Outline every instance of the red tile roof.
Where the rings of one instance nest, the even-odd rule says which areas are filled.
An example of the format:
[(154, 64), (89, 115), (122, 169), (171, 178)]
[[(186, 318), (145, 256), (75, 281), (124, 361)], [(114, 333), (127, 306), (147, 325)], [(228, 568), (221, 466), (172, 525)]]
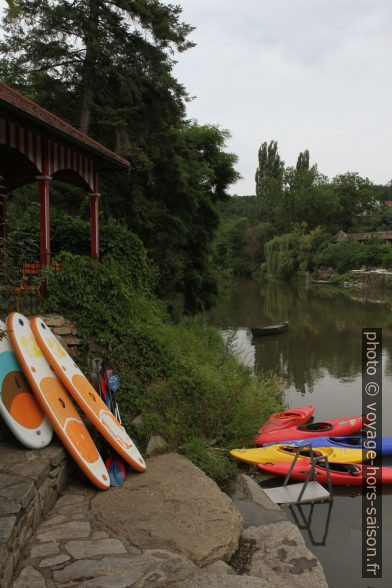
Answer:
[(341, 230), (336, 233), (332, 239), (332, 241), (338, 242), (341, 241), (346, 240), (348, 237), (347, 233)]
[(0, 81), (0, 107), (4, 105), (6, 109), (16, 111), (25, 118), (33, 119), (34, 123), (40, 127), (50, 127), (50, 130), (56, 134), (60, 134), (66, 140), (79, 143), (79, 147), (83, 147), (89, 151), (94, 151), (94, 156), (111, 160), (115, 166), (130, 167), (130, 163), (119, 155), (110, 150), (100, 143), (94, 140), (84, 133), (69, 124), (49, 111), (27, 98), (17, 91)]
[(363, 241), (375, 239), (386, 240), (392, 240), (392, 231), (370, 232), (356, 233), (352, 233), (348, 234), (343, 231), (339, 231), (332, 239), (332, 241), (339, 242), (348, 240)]
[(392, 240), (392, 231), (382, 231), (380, 232), (376, 232), (356, 233), (348, 234), (348, 239), (352, 240), (361, 241), (376, 239), (387, 240)]

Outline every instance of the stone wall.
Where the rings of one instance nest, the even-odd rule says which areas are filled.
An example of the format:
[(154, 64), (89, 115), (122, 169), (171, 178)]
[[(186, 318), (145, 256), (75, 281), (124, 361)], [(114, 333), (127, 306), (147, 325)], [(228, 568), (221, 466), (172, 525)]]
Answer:
[(68, 351), (73, 356), (82, 342), (78, 335), (77, 327), (72, 322), (60, 315), (52, 314), (48, 314), (46, 315), (40, 315), (53, 332)]
[(10, 436), (0, 444), (0, 587), (8, 588), (23, 549), (45, 514), (53, 507), (60, 492), (64, 490), (73, 471), (73, 467), (64, 449), (56, 439), (48, 447), (40, 450), (29, 450), (23, 447)]

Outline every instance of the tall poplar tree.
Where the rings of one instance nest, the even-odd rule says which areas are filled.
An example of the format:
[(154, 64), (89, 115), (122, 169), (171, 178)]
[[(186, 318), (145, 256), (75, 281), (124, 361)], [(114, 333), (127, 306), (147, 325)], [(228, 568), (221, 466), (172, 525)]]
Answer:
[(255, 177), (256, 185), (256, 194), (259, 200), (260, 206), (260, 211), (267, 221), (274, 221), (277, 208), (280, 208), (283, 195), (283, 183), (284, 163), (281, 159), (278, 150), (278, 145), (277, 141), (269, 141), (271, 143), (263, 142), (258, 151), (258, 166)]

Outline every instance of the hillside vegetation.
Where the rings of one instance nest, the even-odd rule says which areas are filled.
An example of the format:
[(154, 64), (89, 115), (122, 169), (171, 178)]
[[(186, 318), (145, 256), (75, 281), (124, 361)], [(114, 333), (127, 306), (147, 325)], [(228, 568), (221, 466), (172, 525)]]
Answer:
[[(280, 394), (275, 381), (269, 378), (259, 382), (249, 369), (238, 362), (216, 329), (207, 325), (203, 316), (193, 318), (183, 317), (175, 325), (168, 314), (165, 305), (151, 293), (152, 277), (143, 245), (137, 237), (128, 232), (125, 252), (122, 241), (117, 249), (114, 245), (99, 265), (88, 257), (63, 252), (57, 259), (61, 264), (61, 271), (50, 276), (45, 305), (45, 312), (59, 312), (73, 319), (85, 341), (91, 340), (103, 351), (108, 363), (120, 374), (122, 383), (119, 401), (126, 428), (145, 448), (150, 436), (156, 434), (163, 436), (171, 448), (178, 448), (215, 479), (222, 480), (232, 474), (233, 467), (222, 450), (251, 443), (255, 432), (272, 411), (280, 407)], [(143, 416), (142, 426), (135, 427), (132, 421), (139, 414)]]
[(363, 243), (348, 241), (336, 244), (331, 242), (332, 237), (340, 230), (350, 233), (388, 231), (392, 230), (392, 209), (385, 207), (384, 201), (392, 199), (391, 185), (378, 185), (354, 172), (347, 172), (330, 179), (319, 171), (316, 164), (311, 165), (309, 151), (300, 153), (295, 167), (286, 166), (279, 155), (277, 141), (262, 144), (258, 153), (258, 166), (256, 173), (256, 196), (232, 197), (229, 202), (219, 204), (222, 220), (214, 242), (214, 260), (221, 271), (231, 272), (235, 275), (266, 275), (273, 278), (286, 279), (299, 272), (308, 271), (316, 272), (325, 265), (339, 273), (365, 266), (383, 266), (392, 269), (392, 246), (371, 238)]

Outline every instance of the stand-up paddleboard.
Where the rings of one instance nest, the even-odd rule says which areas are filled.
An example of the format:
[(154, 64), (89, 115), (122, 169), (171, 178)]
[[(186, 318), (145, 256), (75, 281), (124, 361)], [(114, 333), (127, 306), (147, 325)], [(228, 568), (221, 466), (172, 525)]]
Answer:
[(66, 448), (89, 479), (99, 488), (105, 490), (110, 486), (109, 476), (105, 466), (90, 435), (80, 417), (69, 395), (42, 353), (36, 341), (28, 319), (22, 315), (14, 312), (7, 317), (7, 328), (9, 337), (18, 359), (29, 382), (42, 408), (50, 420), (54, 429)]
[(4, 420), (17, 439), (25, 446), (31, 449), (39, 449), (47, 446), (52, 438), (53, 430), (49, 422), (36, 399), (24, 375), (20, 365), (8, 339), (5, 322), (0, 321), (0, 412)]
[(89, 419), (97, 428), (111, 446), (118, 452), (120, 456), (136, 470), (143, 473), (146, 468), (145, 461), (123, 427), (114, 416), (78, 367), (43, 320), (38, 317), (34, 317), (31, 323), (32, 329), (37, 342), (42, 351), (59, 378)]

